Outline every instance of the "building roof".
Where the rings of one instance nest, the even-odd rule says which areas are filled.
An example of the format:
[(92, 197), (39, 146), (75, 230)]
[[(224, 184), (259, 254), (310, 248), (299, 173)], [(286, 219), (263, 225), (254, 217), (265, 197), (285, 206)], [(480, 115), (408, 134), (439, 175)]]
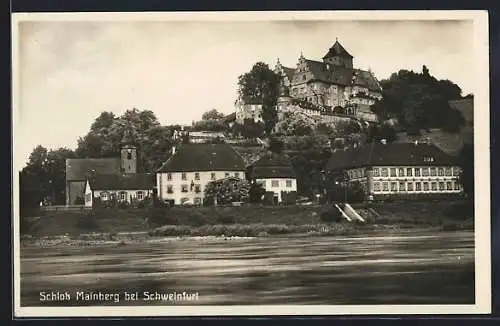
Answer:
[(353, 56), (349, 54), (343, 46), (337, 40), (333, 45), (328, 51), (327, 54), (322, 58), (326, 58), (338, 56), (344, 57), (353, 58)]
[(160, 168), (157, 172), (183, 172), (206, 171), (245, 171), (245, 165), (241, 156), (230, 146), (226, 144), (182, 144), (177, 150)]
[(291, 80), (292, 80), (294, 72), (295, 72), (295, 69), (293, 68), (282, 66), (283, 71), (290, 81)]
[(119, 174), (121, 171), (121, 158), (78, 158), (76, 159), (66, 159), (66, 181), (72, 181), (85, 180), (88, 173), (92, 172), (92, 170), (99, 174)]
[(292, 165), (288, 158), (282, 155), (265, 155), (255, 162), (254, 162), (250, 168), (251, 179), (283, 178), (296, 178), (296, 174)]
[[(326, 169), (332, 171), (368, 166), (383, 166), (420, 165), (424, 166), (429, 165), (455, 165), (455, 158), (447, 154), (433, 144), (419, 143), (391, 143), (387, 144), (375, 143), (377, 144), (368, 145), (348, 150), (334, 152), (327, 163)], [(426, 159), (432, 157), (432, 161)]]
[(139, 173), (135, 174), (96, 174), (89, 179), (91, 188), (93, 190), (149, 190), (153, 189), (154, 185), (154, 175), (150, 174)]
[(450, 107), (457, 110), (461, 112), (462, 115), (467, 122), (473, 122), (474, 116), (474, 112), (473, 108), (474, 100), (473, 98), (463, 98), (465, 99), (453, 100), (449, 101), (449, 103)]
[(379, 92), (381, 91), (381, 87), (378, 81), (373, 74), (368, 71), (338, 66), (330, 65), (330, 69), (327, 69), (327, 65), (324, 62), (306, 59), (305, 62), (313, 76), (307, 81), (313, 81), (317, 80), (332, 84), (348, 86), (353, 86), (355, 85), (365, 87), (370, 90)]

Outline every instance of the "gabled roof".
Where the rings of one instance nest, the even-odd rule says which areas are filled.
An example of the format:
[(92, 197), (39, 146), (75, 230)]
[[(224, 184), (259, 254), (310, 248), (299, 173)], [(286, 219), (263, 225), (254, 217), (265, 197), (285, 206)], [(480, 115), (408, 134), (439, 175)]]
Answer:
[(292, 165), (289, 159), (282, 155), (265, 155), (255, 162), (254, 162), (250, 168), (252, 179), (283, 178), (296, 178), (296, 174)]
[[(436, 146), (432, 144), (421, 143), (417, 144), (411, 143), (393, 143), (385, 144), (377, 143), (343, 151), (342, 150), (334, 152), (327, 163), (326, 169), (332, 171), (369, 166), (373, 166), (420, 165), (424, 166), (429, 165), (456, 165), (455, 158), (447, 154)], [(432, 161), (423, 159), (433, 157)]]
[(344, 57), (353, 58), (353, 56), (349, 54), (343, 46), (337, 41), (336, 41), (323, 58), (326, 58), (338, 56)]
[(66, 181), (72, 181), (85, 180), (88, 173), (92, 172), (92, 170), (99, 174), (119, 174), (121, 171), (121, 158), (79, 158), (77, 159), (66, 159)]
[(153, 189), (154, 185), (154, 174), (149, 174), (139, 173), (137, 174), (96, 174), (89, 178), (90, 184), (92, 190), (104, 190), (102, 191), (111, 190), (149, 190)]
[(245, 165), (241, 156), (230, 146), (226, 144), (182, 144), (177, 150), (160, 168), (157, 172), (184, 172), (207, 171), (245, 171)]

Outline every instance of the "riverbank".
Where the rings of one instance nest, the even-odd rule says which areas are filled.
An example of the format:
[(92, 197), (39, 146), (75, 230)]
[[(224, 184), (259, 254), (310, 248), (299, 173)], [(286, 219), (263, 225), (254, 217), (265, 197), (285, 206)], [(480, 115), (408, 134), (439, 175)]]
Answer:
[[(90, 213), (68, 212), (47, 212), (45, 216), (36, 217), (22, 225), (22, 239), (41, 239), (45, 237), (55, 237), (86, 241), (92, 241), (101, 239), (121, 241), (136, 241), (136, 238), (167, 237), (202, 237), (206, 236), (223, 237), (256, 237), (297, 234), (304, 234), (309, 236), (346, 235), (357, 234), (377, 229), (393, 230), (413, 228), (422, 228), (436, 230), (474, 230), (474, 217), (464, 214), (464, 202), (447, 202), (403, 203), (395, 202), (353, 206), (361, 213), (376, 212), (366, 217), (365, 223), (354, 223), (335, 219), (331, 206), (291, 206), (283, 207), (269, 206), (211, 207), (194, 208), (182, 207), (167, 209), (156, 209), (96, 210)], [(91, 234), (94, 238), (86, 239)]]

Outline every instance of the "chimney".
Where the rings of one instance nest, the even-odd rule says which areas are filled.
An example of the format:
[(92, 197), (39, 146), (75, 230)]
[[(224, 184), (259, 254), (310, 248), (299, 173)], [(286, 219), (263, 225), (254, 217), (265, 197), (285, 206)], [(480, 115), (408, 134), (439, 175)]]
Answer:
[(383, 145), (387, 144), (387, 143), (386, 139), (382, 139), (380, 140), (381, 144), (385, 144)]

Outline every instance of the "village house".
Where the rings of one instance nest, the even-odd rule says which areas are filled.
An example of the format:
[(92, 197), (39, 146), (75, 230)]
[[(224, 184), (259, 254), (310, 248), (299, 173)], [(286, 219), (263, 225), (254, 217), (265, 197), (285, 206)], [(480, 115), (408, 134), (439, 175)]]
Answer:
[(270, 154), (264, 156), (248, 167), (248, 178), (253, 182), (260, 183), (267, 192), (274, 192), (274, 201), (276, 204), (284, 202), (288, 194), (297, 192), (297, 185), (296, 174), (290, 161), (282, 155)]
[(327, 175), (342, 182), (358, 182), (363, 186), (367, 199), (380, 199), (391, 196), (415, 197), (419, 195), (427, 195), (460, 194), (462, 190), (459, 180), (460, 170), (455, 161), (454, 157), (447, 154), (433, 144), (423, 143), (393, 143), (387, 144), (382, 142), (347, 150), (334, 151), (325, 168)]
[(136, 202), (140, 202), (147, 198), (152, 196), (154, 185), (154, 176), (151, 174), (137, 173), (135, 174), (97, 174), (89, 176), (86, 183), (85, 192), (85, 206), (92, 207), (98, 198), (101, 203), (103, 203), (114, 200), (117, 202), (126, 202), (130, 204)]
[(230, 146), (226, 144), (182, 144), (177, 148), (173, 146), (172, 155), (157, 171), (156, 178), (159, 199), (172, 205), (181, 205), (190, 204), (199, 205), (203, 203), (205, 188), (209, 182), (231, 177), (245, 179), (245, 165), (241, 156)]

